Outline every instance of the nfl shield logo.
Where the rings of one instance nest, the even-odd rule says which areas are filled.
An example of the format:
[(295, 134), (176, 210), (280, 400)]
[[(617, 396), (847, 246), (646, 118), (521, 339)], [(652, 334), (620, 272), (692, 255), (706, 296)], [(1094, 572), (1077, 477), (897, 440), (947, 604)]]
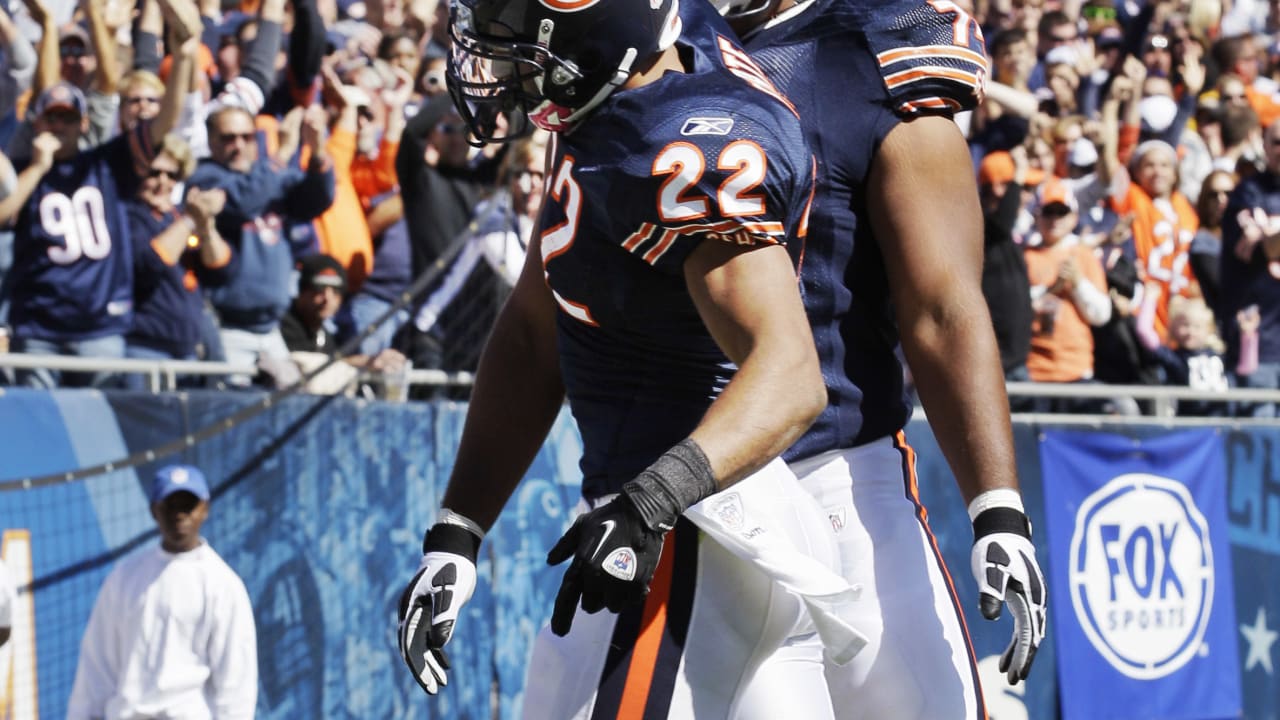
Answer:
[(604, 561), (602, 568), (606, 573), (625, 581), (634, 579), (636, 571), (636, 557), (633, 550), (629, 547), (622, 547), (614, 550)]
[(740, 496), (735, 492), (725, 494), (719, 499), (714, 508), (715, 515), (726, 527), (733, 531), (739, 530), (744, 523), (745, 515)]

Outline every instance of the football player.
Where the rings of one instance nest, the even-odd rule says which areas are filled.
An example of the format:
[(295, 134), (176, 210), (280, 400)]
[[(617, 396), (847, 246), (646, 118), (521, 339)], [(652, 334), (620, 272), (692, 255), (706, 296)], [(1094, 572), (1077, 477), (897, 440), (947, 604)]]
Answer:
[[(479, 141), (510, 140), (532, 124), (555, 133), (547, 196), (525, 266), (483, 353), (458, 454), (438, 522), (427, 532), (420, 569), (402, 595), (400, 641), (403, 657), (423, 689), (434, 694), (447, 681), (444, 647), (475, 584), (477, 547), (538, 451), (566, 396), (583, 438), (583, 513), (547, 556), (551, 564), (569, 561), (550, 623), (537, 640), (524, 701), (525, 717), (831, 718), (823, 668), (823, 647), (806, 607), (759, 565), (741, 558), (777, 538), (839, 580), (835, 543), (817, 506), (775, 456), (796, 440), (826, 403), (812, 337), (804, 319), (794, 261), (801, 253), (814, 167), (793, 109), (735, 43), (720, 17), (682, 24), (676, 0), (459, 0), (450, 19), (454, 47), (447, 78), (460, 112)], [(681, 516), (710, 504), (709, 516), (738, 529), (739, 546), (710, 540)]]
[(902, 432), (911, 412), (895, 347), (900, 341), (933, 428), (966, 501), (976, 535), (971, 557), (982, 615), (993, 620), (1007, 605), (1015, 621), (1014, 637), (1000, 663), (1011, 684), (1025, 678), (1045, 631), (1045, 589), (1018, 489), (1006, 394), (993, 329), (980, 287), (983, 252), (982, 220), (968, 148), (950, 114), (979, 103), (987, 64), (978, 23), (949, 0), (714, 0), (739, 32), (751, 56), (796, 107), (819, 168), (802, 276), (805, 302), (832, 401), (804, 437), (783, 456), (838, 527), (846, 579), (865, 588), (863, 629), (870, 643), (848, 666), (827, 668), (838, 717), (939, 719), (985, 717), (975, 662), (960, 607), (916, 490), (913, 453)]

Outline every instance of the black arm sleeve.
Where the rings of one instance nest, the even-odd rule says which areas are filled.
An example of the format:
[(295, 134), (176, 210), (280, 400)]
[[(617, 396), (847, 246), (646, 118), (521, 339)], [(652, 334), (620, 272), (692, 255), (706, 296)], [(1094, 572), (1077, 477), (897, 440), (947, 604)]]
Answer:
[(986, 218), (985, 245), (990, 246), (1012, 242), (1013, 232), (1021, 205), (1023, 186), (1014, 182), (1010, 182), (995, 209)]
[(145, 70), (158, 74), (161, 66), (162, 58), (160, 47), (160, 38), (150, 32), (146, 31), (135, 25), (133, 32), (133, 38), (134, 54), (132, 66), (133, 70)]
[[(289, 59), (289, 71), (292, 88), (304, 94), (309, 90), (319, 72), (325, 47), (325, 29), (323, 21), (318, 12), (315, 0), (294, 0), (295, 18), (294, 28), (290, 36)], [(295, 96), (295, 100), (301, 103), (303, 100)]]
[(250, 44), (243, 66), (242, 75), (257, 85), (262, 91), (264, 97), (269, 96), (275, 84), (273, 80), (274, 76), (275, 58), (281, 47), (282, 29), (278, 23), (259, 20), (257, 35)]

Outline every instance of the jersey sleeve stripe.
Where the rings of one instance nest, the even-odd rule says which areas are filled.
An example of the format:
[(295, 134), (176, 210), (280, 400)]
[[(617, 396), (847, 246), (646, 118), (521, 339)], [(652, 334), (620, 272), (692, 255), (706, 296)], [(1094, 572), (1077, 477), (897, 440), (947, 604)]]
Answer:
[(722, 59), (726, 67), (730, 72), (756, 89), (769, 95), (780, 102), (792, 112), (795, 116), (799, 117), (798, 109), (781, 93), (755, 61), (725, 38), (718, 35), (718, 45), (722, 55)]
[(646, 222), (622, 244), (622, 248), (630, 252), (635, 252), (640, 245), (654, 233), (656, 226), (651, 223)]
[(948, 58), (971, 63), (985, 69), (989, 66), (987, 60), (983, 55), (963, 47), (948, 45), (933, 45), (920, 47), (898, 48), (878, 53), (876, 58), (882, 68), (892, 64), (912, 60), (926, 60), (932, 58)]
[(981, 78), (975, 73), (951, 68), (935, 66), (924, 66), (890, 74), (885, 76), (886, 85), (891, 89), (914, 82), (941, 79), (947, 79), (956, 81), (979, 88)]
[(902, 112), (911, 113), (918, 113), (934, 111), (940, 111), (955, 112), (963, 109), (961, 103), (953, 98), (941, 97), (930, 97), (901, 103), (899, 108)]

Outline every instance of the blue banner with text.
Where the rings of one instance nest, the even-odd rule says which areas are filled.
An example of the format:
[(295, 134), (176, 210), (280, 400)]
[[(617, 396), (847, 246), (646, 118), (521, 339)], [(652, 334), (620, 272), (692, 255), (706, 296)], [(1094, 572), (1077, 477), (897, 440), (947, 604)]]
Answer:
[(1243, 706), (1237, 671), (1236, 623), (1226, 511), (1225, 474), (1221, 436), (1214, 430), (1193, 430), (1144, 439), (1089, 432), (1047, 432), (1040, 446), (1046, 504), (1056, 511), (1047, 513), (1051, 570), (1052, 628), (1056, 636), (1062, 716), (1067, 720), (1162, 718), (1210, 719), (1239, 717)]

